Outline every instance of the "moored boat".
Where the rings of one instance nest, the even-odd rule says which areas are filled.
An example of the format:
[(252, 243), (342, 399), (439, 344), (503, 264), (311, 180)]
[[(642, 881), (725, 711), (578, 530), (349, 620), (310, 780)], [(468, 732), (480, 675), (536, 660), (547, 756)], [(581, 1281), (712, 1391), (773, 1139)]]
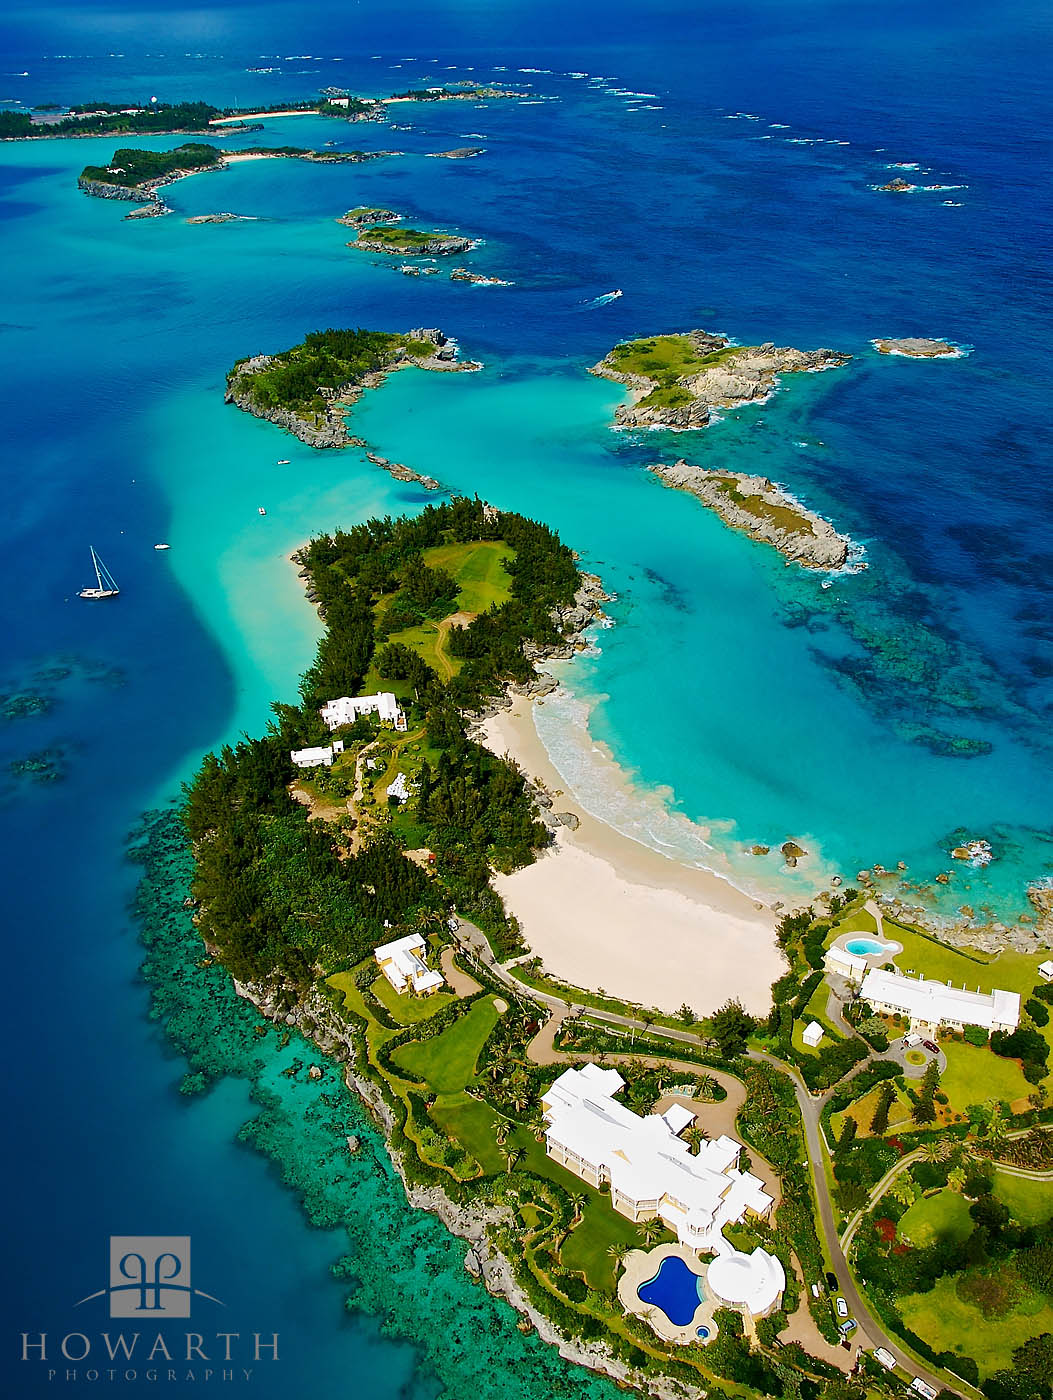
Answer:
[(97, 587), (87, 587), (80, 590), (77, 595), (81, 598), (91, 600), (110, 598), (118, 596), (119, 589), (112, 575), (96, 554), (94, 548), (90, 546), (90, 552), (96, 575)]

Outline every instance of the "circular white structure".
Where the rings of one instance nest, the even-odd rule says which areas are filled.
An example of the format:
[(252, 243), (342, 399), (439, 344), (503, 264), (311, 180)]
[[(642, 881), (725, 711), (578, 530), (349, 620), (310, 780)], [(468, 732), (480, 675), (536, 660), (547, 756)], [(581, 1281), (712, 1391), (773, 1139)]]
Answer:
[(775, 1308), (781, 1298), (786, 1282), (783, 1266), (778, 1258), (757, 1246), (749, 1256), (736, 1250), (719, 1256), (710, 1263), (706, 1275), (706, 1286), (721, 1303), (747, 1311), (755, 1317), (765, 1316)]

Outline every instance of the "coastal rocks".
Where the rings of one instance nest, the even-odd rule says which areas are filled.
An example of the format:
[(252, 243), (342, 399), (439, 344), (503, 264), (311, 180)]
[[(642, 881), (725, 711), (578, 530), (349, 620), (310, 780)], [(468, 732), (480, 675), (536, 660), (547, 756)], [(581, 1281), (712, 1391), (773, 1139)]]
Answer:
[(174, 211), (162, 201), (154, 200), (149, 203), (130, 212), (124, 216), (124, 221), (136, 220), (166, 216)]
[(357, 229), (373, 226), (396, 223), (402, 220), (404, 216), (392, 210), (381, 208), (358, 207), (347, 211), (342, 217), (335, 220), (338, 224)]
[(950, 853), (953, 859), (966, 862), (974, 868), (981, 868), (989, 864), (993, 859), (993, 850), (990, 842), (981, 838), (974, 838), (955, 846)]
[(381, 467), (397, 480), (421, 484), (426, 490), (441, 490), (441, 484), (434, 478), (417, 472), (404, 464), (391, 461), (383, 456), (367, 451), (365, 455), (370, 462)]
[(807, 850), (792, 840), (788, 840), (781, 845), (780, 850), (788, 867), (795, 868), (800, 859), (807, 855)]
[(894, 339), (876, 339), (871, 342), (877, 351), (882, 354), (903, 356), (913, 358), (921, 358), (960, 357), (961, 352), (956, 346), (945, 340), (915, 337)]
[(735, 347), (727, 336), (695, 330), (682, 335), (669, 335), (619, 344), (589, 372), (625, 385), (631, 392), (632, 404), (619, 406), (615, 414), (616, 426), (628, 428), (666, 427), (676, 429), (695, 429), (707, 426), (714, 409), (728, 409), (763, 401), (777, 387), (781, 374), (824, 371), (845, 364), (851, 356), (828, 349), (803, 351), (790, 347), (778, 347), (769, 342), (759, 346)]
[(249, 221), (250, 216), (243, 216), (227, 211), (187, 217), (184, 222), (189, 225), (220, 224), (235, 221)]
[(770, 853), (770, 846), (759, 844), (753, 844), (748, 849), (748, 853), (755, 856), (763, 856)]
[(477, 157), (483, 154), (486, 148), (465, 146), (445, 151), (430, 153), (425, 153), (432, 158), (459, 159), (467, 159)]
[(450, 275), (450, 280), (467, 282), (474, 285), (489, 286), (513, 286), (513, 282), (507, 280), (485, 276), (481, 274), (474, 273), (463, 267), (452, 268)]
[(559, 812), (554, 814), (556, 820), (560, 825), (574, 831), (580, 827), (580, 819), (576, 814), (569, 812)]
[(78, 178), (77, 187), (83, 192), (96, 198), (146, 203), (154, 199), (153, 190), (146, 185), (124, 186), (86, 178), (82, 176)]
[(832, 570), (842, 568), (847, 560), (851, 541), (815, 512), (801, 505), (786, 492), (767, 478), (726, 470), (702, 468), (680, 459), (674, 464), (653, 464), (648, 468), (669, 487), (690, 493), (716, 512), (728, 525), (774, 547), (788, 559), (810, 568)]
[(897, 176), (885, 184), (878, 187), (880, 192), (909, 192), (914, 191), (917, 187), (901, 177)]

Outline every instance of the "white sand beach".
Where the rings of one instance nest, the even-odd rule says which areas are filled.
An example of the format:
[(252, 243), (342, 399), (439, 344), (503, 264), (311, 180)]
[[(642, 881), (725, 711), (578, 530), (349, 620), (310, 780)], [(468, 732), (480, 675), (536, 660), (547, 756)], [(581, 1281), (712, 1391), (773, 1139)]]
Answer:
[(570, 983), (671, 1012), (686, 1002), (698, 1015), (711, 1012), (732, 996), (757, 1015), (770, 1009), (770, 984), (786, 970), (774, 936), (776, 914), (714, 874), (679, 863), (627, 837), (587, 813), (571, 795), (536, 733), (530, 701), (517, 697), (513, 708), (487, 720), (480, 738), (495, 753), (512, 756), (529, 775), (540, 778), (553, 797), (555, 810), (572, 812), (581, 822), (576, 830), (561, 829), (555, 845), (532, 865), (509, 876), (495, 876), (495, 885), (520, 923), (530, 950), (541, 957), (546, 971)]

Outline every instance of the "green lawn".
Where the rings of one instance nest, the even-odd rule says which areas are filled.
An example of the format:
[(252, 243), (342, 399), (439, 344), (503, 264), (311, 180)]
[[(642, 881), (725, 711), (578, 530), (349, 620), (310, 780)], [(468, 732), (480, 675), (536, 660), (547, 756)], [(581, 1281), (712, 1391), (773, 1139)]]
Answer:
[(451, 994), (438, 991), (426, 997), (418, 997), (409, 992), (397, 993), (385, 977), (381, 974), (372, 985), (372, 993), (390, 1013), (394, 1019), (404, 1024), (413, 1024), (429, 1019), (445, 1006), (458, 999)]
[(616, 1263), (607, 1253), (609, 1246), (617, 1244), (626, 1244), (632, 1247), (639, 1247), (641, 1242), (637, 1227), (630, 1221), (613, 1210), (608, 1199), (601, 1201), (588, 1201), (584, 1207), (582, 1220), (574, 1229), (564, 1243), (560, 1251), (562, 1262), (567, 1269), (583, 1272), (590, 1287), (600, 1291), (613, 1289), (617, 1271)]
[(885, 919), (884, 926), (889, 937), (903, 944), (903, 952), (894, 956), (897, 969), (903, 972), (910, 972), (943, 982), (949, 979), (956, 985), (987, 992), (997, 988), (1020, 993), (1024, 997), (1030, 995), (1038, 979), (1037, 968), (1043, 957), (1043, 953), (1029, 954), (1005, 951), (993, 957), (977, 952), (966, 952), (952, 948)]
[(470, 1011), (438, 1036), (426, 1041), (407, 1043), (393, 1052), (392, 1059), (401, 1068), (427, 1083), (438, 1093), (452, 1093), (464, 1089), (474, 1076), (476, 1062), (482, 1047), (498, 1019), (493, 996), (475, 1001)]
[(460, 1143), (481, 1165), (486, 1173), (494, 1174), (505, 1170), (506, 1162), (503, 1152), (494, 1135), (500, 1117), (486, 1104), (459, 1093), (451, 1096), (439, 1096), (431, 1107), (430, 1115), (439, 1129)]
[(960, 1194), (946, 1188), (930, 1196), (920, 1198), (905, 1213), (898, 1223), (898, 1233), (918, 1247), (925, 1247), (940, 1238), (961, 1242), (973, 1232), (974, 1224), (970, 1216), (968, 1204)]
[(941, 1047), (947, 1056), (947, 1067), (940, 1080), (940, 1090), (947, 1094), (952, 1108), (963, 1114), (970, 1104), (982, 1103), (989, 1099), (1004, 1100), (1011, 1103), (1016, 1099), (1028, 1097), (1034, 1088), (1024, 1076), (1017, 1061), (998, 1057), (987, 1047), (976, 1047), (964, 1042), (942, 1042)]
[(504, 561), (515, 557), (515, 551), (503, 541), (477, 541), (436, 546), (424, 551), (423, 560), (428, 567), (440, 569), (452, 575), (459, 585), (458, 610), (475, 613), (485, 612), (493, 605), (500, 606), (511, 598), (511, 578), (504, 566)]
[(618, 344), (609, 354), (614, 368), (621, 372), (638, 374), (655, 380), (661, 389), (672, 389), (680, 377), (699, 373), (703, 369), (742, 352), (742, 347), (728, 346), (699, 357), (689, 337), (682, 335), (664, 335)]
[(836, 924), (832, 930), (830, 941), (843, 934), (853, 932), (876, 934), (877, 930), (876, 922), (871, 914), (864, 908), (860, 908)]
[[(869, 1136), (871, 1123), (881, 1094), (881, 1085), (878, 1084), (842, 1111), (831, 1115), (831, 1128), (836, 1137), (840, 1137), (846, 1115), (855, 1118), (860, 1136)], [(897, 1085), (897, 1097), (892, 1101), (889, 1112), (889, 1129), (893, 1130), (902, 1125), (909, 1125), (910, 1105)]]
[(982, 1380), (996, 1371), (1012, 1366), (1012, 1353), (1026, 1341), (1045, 1332), (1053, 1332), (1053, 1309), (1048, 1302), (1042, 1302), (1036, 1311), (1033, 1295), (1005, 1316), (989, 1321), (985, 1320), (981, 1312), (958, 1297), (953, 1276), (940, 1278), (935, 1288), (927, 1293), (909, 1295), (898, 1300), (904, 1323), (938, 1352), (949, 1351), (976, 1359)]
[(999, 1170), (995, 1177), (995, 1194), (1009, 1207), (1015, 1220), (1025, 1226), (1043, 1224), (1053, 1216), (1053, 1183), (1046, 1181), (1035, 1181), (1009, 1175)]

